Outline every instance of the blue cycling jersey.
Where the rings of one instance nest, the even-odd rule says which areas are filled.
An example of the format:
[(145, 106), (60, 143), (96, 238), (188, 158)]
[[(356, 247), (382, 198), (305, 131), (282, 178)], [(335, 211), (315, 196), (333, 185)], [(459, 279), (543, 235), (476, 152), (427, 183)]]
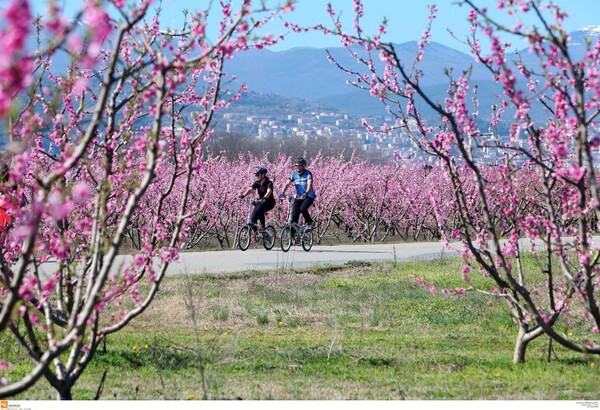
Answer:
[(302, 174), (299, 174), (297, 171), (293, 173), (289, 179), (293, 182), (296, 190), (296, 195), (303, 196), (307, 196), (313, 198), (317, 198), (313, 187), (310, 191), (311, 192), (307, 192), (308, 184), (309, 179), (312, 180), (312, 175), (310, 171), (304, 170)]

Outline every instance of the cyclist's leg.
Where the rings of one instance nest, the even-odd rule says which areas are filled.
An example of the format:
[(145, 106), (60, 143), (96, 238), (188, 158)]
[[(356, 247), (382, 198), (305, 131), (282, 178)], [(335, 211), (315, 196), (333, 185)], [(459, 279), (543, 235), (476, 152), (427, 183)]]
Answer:
[[(262, 203), (261, 202), (257, 202), (254, 206), (251, 216), (251, 221), (255, 226), (261, 217), (261, 215), (264, 221), (264, 214), (261, 208)], [(253, 228), (256, 232), (256, 228), (254, 225)]]
[(306, 225), (312, 225), (313, 221), (308, 211), (308, 208), (313, 205), (314, 199), (312, 198), (309, 197), (305, 198), (301, 204), (300, 208), (300, 212), (302, 213)]
[(259, 202), (255, 207), (251, 219), (253, 223), (260, 222), (262, 228), (264, 228), (266, 220), (265, 216), (266, 212), (270, 211), (274, 207), (274, 203), (268, 202)]
[(261, 222), (261, 227), (264, 229), (266, 225), (266, 216), (267, 212), (268, 212), (274, 208), (275, 204), (274, 202), (265, 202), (261, 208), (262, 212), (262, 213), (259, 218), (260, 224)]
[[(300, 214), (300, 209), (303, 202), (303, 200), (301, 199), (294, 199), (292, 208), (292, 212), (291, 216), (292, 222), (296, 223), (297, 224), (299, 220)], [(296, 236), (295, 235), (295, 229), (293, 228), (291, 229), (292, 237)]]

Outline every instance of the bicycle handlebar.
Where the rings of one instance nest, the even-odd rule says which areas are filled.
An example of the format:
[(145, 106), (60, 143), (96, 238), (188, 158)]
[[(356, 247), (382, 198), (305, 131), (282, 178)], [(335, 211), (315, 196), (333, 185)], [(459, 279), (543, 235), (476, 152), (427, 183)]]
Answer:
[(287, 197), (287, 199), (291, 201), (293, 199), (304, 199), (308, 197), (304, 196), (300, 196), (296, 194), (292, 194), (288, 195), (284, 194), (280, 194), (279, 193), (278, 198), (282, 199)]
[(260, 202), (264, 202), (264, 199), (256, 199), (244, 197), (240, 196), (239, 199), (243, 200), (247, 200), (251, 206), (253, 206)]

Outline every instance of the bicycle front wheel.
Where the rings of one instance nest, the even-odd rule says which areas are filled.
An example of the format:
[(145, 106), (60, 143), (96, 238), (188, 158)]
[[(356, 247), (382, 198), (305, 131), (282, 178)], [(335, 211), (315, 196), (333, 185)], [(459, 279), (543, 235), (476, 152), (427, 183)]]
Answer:
[(302, 247), (306, 252), (310, 251), (312, 247), (313, 243), (313, 234), (312, 229), (309, 229), (304, 232), (301, 239)]
[(271, 225), (267, 225), (264, 232), (263, 233), (263, 245), (266, 250), (271, 250), (273, 247), (275, 242), (276, 236), (276, 232), (273, 226)]
[(282, 230), (280, 234), (280, 245), (283, 252), (287, 252), (291, 248), (292, 242), (292, 238), (291, 229), (289, 226), (285, 226)]
[(240, 249), (240, 250), (245, 251), (248, 249), (251, 241), (251, 230), (249, 225), (245, 225), (240, 228), (240, 229), (238, 233), (238, 245)]

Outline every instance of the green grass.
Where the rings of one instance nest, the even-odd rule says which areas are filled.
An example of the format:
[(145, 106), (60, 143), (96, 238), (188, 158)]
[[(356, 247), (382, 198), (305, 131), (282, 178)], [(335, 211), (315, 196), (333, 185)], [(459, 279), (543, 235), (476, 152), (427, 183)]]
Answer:
[[(548, 340), (540, 337), (528, 346), (526, 364), (512, 365), (512, 353), (516, 330), (504, 302), (473, 292), (457, 297), (431, 293), (416, 284), (409, 276), (414, 274), (442, 288), (465, 287), (460, 277), (461, 261), (447, 260), (390, 264), (352, 263), (342, 267), (323, 266), (295, 272), (248, 272), (223, 276), (167, 277), (157, 299), (148, 311), (123, 331), (108, 338), (106, 351), (100, 351), (72, 393), (77, 400), (94, 398), (103, 372), (108, 371), (101, 399), (147, 399), (152, 400), (202, 398), (205, 393), (208, 399), (263, 399), (462, 400), (503, 399), (536, 400), (543, 399), (598, 400), (600, 359), (575, 353), (554, 344), (554, 353), (548, 362)], [(28, 362), (9, 341), (2, 340), (1, 352), (15, 363), (15, 372), (24, 372)], [(48, 399), (57, 394), (43, 381), (16, 399)], [(577, 323), (561, 324), (577, 337), (585, 338)], [(484, 279), (474, 273), (470, 285), (484, 285)], [(195, 326), (190, 318), (193, 309), (196, 319)]]

